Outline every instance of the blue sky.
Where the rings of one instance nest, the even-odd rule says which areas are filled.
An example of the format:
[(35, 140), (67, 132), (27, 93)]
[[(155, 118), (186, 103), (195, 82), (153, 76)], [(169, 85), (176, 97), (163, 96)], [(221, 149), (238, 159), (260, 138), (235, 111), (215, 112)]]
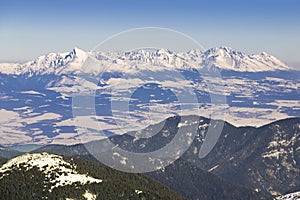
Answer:
[(246, 53), (258, 53), (264, 51), (276, 56), (294, 67), (300, 68), (300, 1), (294, 0), (210, 0), (203, 1), (185, 0), (180, 1), (176, 0), (122, 0), (76, 1), (64, 0), (38, 1), (28, 0), (24, 1), (9, 0), (0, 2), (0, 62), (19, 62), (29, 60), (46, 53), (52, 52), (71, 51), (75, 46), (86, 50), (93, 49), (97, 44), (112, 35), (125, 30), (142, 27), (161, 27), (173, 29), (184, 33), (192, 37), (206, 48), (228, 46)]

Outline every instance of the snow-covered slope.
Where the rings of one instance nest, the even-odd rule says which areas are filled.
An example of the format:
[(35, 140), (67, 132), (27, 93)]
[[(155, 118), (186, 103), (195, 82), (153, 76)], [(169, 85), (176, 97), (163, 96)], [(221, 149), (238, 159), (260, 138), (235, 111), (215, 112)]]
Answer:
[(9, 175), (12, 170), (18, 169), (22, 166), (27, 171), (35, 167), (45, 174), (46, 179), (45, 180), (45, 184), (51, 184), (51, 189), (65, 185), (71, 185), (75, 183), (79, 183), (83, 185), (89, 183), (101, 183), (102, 180), (91, 177), (85, 174), (79, 174), (76, 170), (76, 166), (69, 163), (63, 160), (62, 156), (46, 153), (38, 153), (34, 154), (25, 154), (17, 157), (10, 160), (0, 168), (0, 180), (5, 176)]
[(274, 200), (299, 200), (300, 198), (300, 191), (298, 192), (296, 192), (288, 194), (281, 196), (275, 198)]
[(80, 49), (74, 48), (71, 52), (59, 53), (50, 53), (46, 55), (41, 56), (36, 59), (22, 64), (18, 63), (15, 64), (11, 63), (0, 63), (0, 73), (17, 75), (22, 74), (27, 74), (30, 76), (34, 74), (59, 74), (63, 72), (68, 73), (77, 70), (80, 66), (87, 56), (87, 53)]

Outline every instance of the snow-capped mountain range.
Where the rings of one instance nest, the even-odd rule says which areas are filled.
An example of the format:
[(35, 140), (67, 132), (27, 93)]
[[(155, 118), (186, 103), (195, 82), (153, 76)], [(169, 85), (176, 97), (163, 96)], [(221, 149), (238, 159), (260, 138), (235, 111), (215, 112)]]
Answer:
[(165, 49), (151, 50), (141, 50), (129, 52), (100, 52), (94, 51), (86, 52), (77, 48), (67, 53), (52, 53), (22, 64), (0, 64), (0, 138), (3, 145), (38, 144), (47, 144), (51, 143), (70, 144), (85, 142), (113, 135), (141, 129), (175, 115), (199, 115), (210, 118), (223, 119), (237, 126), (253, 126), (257, 127), (281, 119), (300, 116), (299, 88), (300, 84), (300, 72), (291, 70), (288, 66), (278, 59), (265, 53), (254, 55), (249, 55), (224, 47), (210, 49), (204, 52), (197, 50), (193, 50), (186, 52), (174, 52)]
[(204, 52), (197, 49), (186, 52), (181, 52), (177, 53), (164, 49), (160, 49), (153, 52), (149, 51), (141, 50), (133, 52), (111, 52), (109, 53), (92, 51), (86, 52), (78, 48), (74, 48), (73, 51), (64, 53), (51, 53), (37, 58), (37, 59), (22, 64), (4, 63), (0, 64), (0, 69), (1, 73), (10, 74), (37, 73), (35, 74), (60, 74), (74, 72), (79, 69), (82, 62), (86, 60), (88, 56), (94, 57), (98, 60), (109, 60), (119, 64), (123, 64), (127, 62), (137, 61), (144, 64), (147, 63), (154, 64), (171, 65), (176, 68), (183, 68), (188, 65), (195, 66), (201, 69), (204, 68), (212, 68), (212, 67), (225, 70), (230, 70), (242, 72), (256, 72), (282, 70), (291, 70), (286, 64), (275, 57), (264, 52), (259, 54), (248, 55), (242, 52), (236, 51), (227, 47), (221, 47), (219, 48), (211, 48)]

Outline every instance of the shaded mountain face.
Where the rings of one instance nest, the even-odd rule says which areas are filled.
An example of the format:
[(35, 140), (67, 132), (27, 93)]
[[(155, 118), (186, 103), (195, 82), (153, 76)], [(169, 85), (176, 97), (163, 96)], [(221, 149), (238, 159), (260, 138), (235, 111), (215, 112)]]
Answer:
[(7, 163), (7, 159), (2, 157), (0, 157), (0, 163), (1, 167), (3, 163), (4, 164), (6, 161)]
[(147, 174), (151, 177), (169, 187), (173, 190), (177, 192), (188, 199), (199, 200), (205, 200), (220, 199), (227, 200), (231, 199), (238, 200), (253, 199), (257, 200), (262, 199), (266, 199), (270, 197), (270, 195), (266, 193), (259, 192), (234, 184), (223, 179), (219, 177), (201, 169), (189, 162), (179, 159), (169, 166), (162, 171), (158, 171)]
[[(278, 121), (259, 128), (247, 127), (236, 127), (225, 122), (221, 135), (212, 151), (204, 158), (199, 159), (199, 151), (206, 135), (209, 125), (213, 120), (201, 117), (190, 116), (190, 122), (185, 125), (198, 120), (199, 127), (193, 142), (190, 147), (180, 159), (170, 166), (160, 169), (167, 172), (149, 174), (156, 179), (167, 185), (185, 197), (199, 197), (202, 191), (196, 187), (192, 187), (184, 189), (178, 186), (187, 184), (188, 180), (201, 180), (203, 170), (221, 177), (227, 182), (257, 191), (267, 196), (283, 194), (289, 191), (294, 191), (299, 190), (300, 186), (299, 178), (300, 162), (299, 146), (300, 122), (299, 118)], [(123, 149), (130, 152), (145, 153), (157, 150), (170, 142), (174, 137), (180, 124), (180, 117), (173, 117), (164, 122), (164, 126), (159, 133), (150, 138), (142, 138), (138, 139), (134, 137), (134, 133), (111, 137), (109, 140)], [(68, 146), (58, 146), (52, 145), (41, 148), (37, 151), (50, 151), (60, 154), (75, 155), (80, 154), (91, 159), (97, 158), (97, 154), (89, 155), (89, 149), (93, 146), (101, 147), (107, 141), (101, 140), (99, 141), (80, 145)], [(199, 171), (199, 179), (195, 177)], [(181, 177), (176, 179), (171, 176)], [(222, 192), (226, 189), (219, 188)], [(130, 165), (130, 159), (126, 162)], [(162, 127), (159, 123), (157, 126)]]
[(17, 156), (21, 154), (21, 152), (5, 147), (1, 145), (0, 146), (0, 158), (11, 158)]
[[(182, 115), (198, 115), (218, 119), (223, 119), (237, 126), (253, 126), (258, 127), (277, 120), (300, 115), (299, 102), (300, 71), (292, 71), (281, 61), (274, 57), (265, 53), (254, 55), (249, 55), (227, 48), (223, 47), (210, 49), (205, 52), (194, 50), (187, 52), (177, 53), (162, 49), (153, 52), (144, 50), (132, 52), (85, 52), (79, 49), (75, 49), (68, 53), (52, 53), (23, 64), (0, 64), (0, 115), (6, 117), (0, 117), (1, 135), (1, 144), (8, 146), (31, 144), (73, 144), (95, 140), (114, 135), (142, 129), (150, 124), (154, 124), (171, 116)], [(74, 102), (74, 97), (83, 97)], [(96, 131), (100, 134), (89, 134)], [(76, 133), (80, 131), (81, 137)], [(79, 111), (78, 115), (73, 115)]]
[(297, 119), (289, 119), (280, 121), (258, 128), (245, 127), (241, 128), (237, 128), (228, 124), (225, 125), (222, 134), (217, 143), (214, 149), (210, 152), (208, 156), (202, 159), (197, 158), (196, 149), (201, 145), (201, 141), (195, 140), (191, 148), (196, 151), (188, 151), (183, 158), (202, 168), (220, 176), (234, 183), (250, 187), (257, 190), (266, 192), (267, 191), (274, 195), (281, 194), (291, 190), (299, 189), (300, 185), (299, 179), (300, 165), (299, 137), (300, 131), (300, 121), (298, 117)]
[[(300, 119), (298, 118), (279, 121), (259, 128), (247, 127), (243, 127), (237, 128), (225, 122), (221, 135), (212, 151), (205, 158), (199, 158), (199, 153), (208, 130), (209, 124), (213, 122), (207, 119), (194, 117), (190, 119), (192, 124), (193, 121), (199, 120), (199, 129), (194, 141), (188, 150), (181, 158), (188, 161), (205, 170), (218, 175), (231, 182), (248, 187), (258, 191), (268, 192), (274, 195), (281, 194), (291, 190), (299, 189), (300, 185), (300, 143), (299, 139), (300, 135)], [(144, 139), (138, 140), (127, 135), (116, 137), (111, 139), (114, 143), (129, 151), (144, 152), (151, 152), (170, 142), (176, 133), (176, 129), (179, 125), (179, 118), (171, 118), (172, 123), (165, 123), (166, 126), (161, 132), (150, 139)], [(166, 130), (171, 134), (166, 136)]]
[(0, 168), (0, 190), (1, 198), (8, 199), (68, 199), (66, 198), (75, 199), (184, 199), (166, 187), (142, 175), (123, 173), (106, 167), (102, 164), (78, 158), (63, 158), (62, 156), (46, 153), (38, 154), (25, 154), (11, 159)]

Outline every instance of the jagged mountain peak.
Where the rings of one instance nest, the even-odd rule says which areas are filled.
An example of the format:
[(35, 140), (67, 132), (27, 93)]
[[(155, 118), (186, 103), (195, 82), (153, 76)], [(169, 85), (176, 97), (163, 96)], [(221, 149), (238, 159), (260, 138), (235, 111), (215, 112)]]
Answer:
[(77, 56), (79, 57), (84, 56), (88, 53), (87, 52), (77, 47), (74, 47), (72, 52), (69, 53), (72, 53)]
[(218, 52), (223, 51), (230, 52), (234, 51), (231, 47), (221, 46), (220, 47), (216, 47), (208, 49), (206, 52)]
[(202, 54), (203, 52), (199, 49), (192, 49), (188, 51), (187, 54), (194, 55), (198, 55), (198, 56)]
[(168, 54), (172, 54), (174, 53), (170, 50), (166, 49), (158, 49), (156, 52), (157, 55)]
[(279, 60), (279, 59), (264, 52), (257, 54), (248, 55), (242, 52), (234, 50), (228, 47), (220, 47), (214, 48), (209, 49), (203, 53), (202, 58), (202, 65), (210, 69), (213, 68), (217, 68), (223, 70), (228, 70), (246, 72), (259, 72), (266, 71), (285, 70), (289, 70), (289, 67), (283, 62)]

